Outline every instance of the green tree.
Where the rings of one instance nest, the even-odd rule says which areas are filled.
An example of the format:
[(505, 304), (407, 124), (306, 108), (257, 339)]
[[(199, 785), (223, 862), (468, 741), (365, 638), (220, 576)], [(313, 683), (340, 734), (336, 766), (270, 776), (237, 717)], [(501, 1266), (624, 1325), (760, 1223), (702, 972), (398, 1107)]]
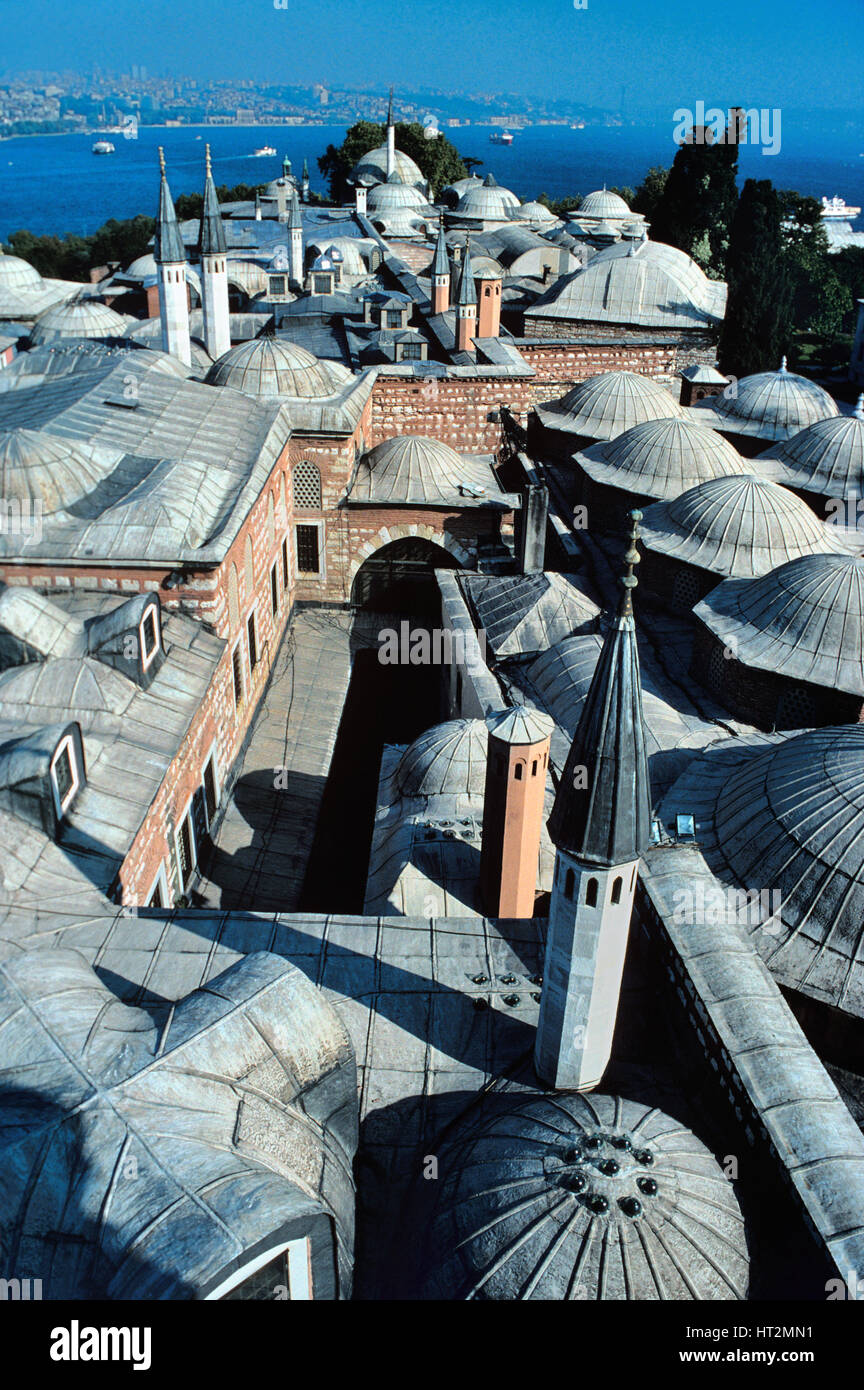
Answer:
[(653, 212), (651, 234), (653, 239), (675, 246), (699, 260), (707, 274), (721, 279), (725, 272), (731, 222), (736, 209), (738, 145), (730, 138), (721, 143), (711, 143), (705, 138), (680, 145)]
[[(396, 123), (395, 134), (397, 148), (414, 160), (430, 185), (433, 198), (437, 197), (443, 187), (468, 175), (466, 166), (454, 145), (442, 134), (431, 140), (427, 139), (422, 124), (414, 123)], [(328, 179), (331, 200), (339, 205), (352, 201), (353, 191), (347, 176), (366, 153), (386, 143), (386, 126), (361, 120), (349, 129), (341, 146), (330, 145), (318, 161), (319, 170)]]
[(669, 175), (669, 169), (662, 166), (652, 166), (647, 172), (642, 181), (636, 190), (631, 206), (632, 210), (642, 214), (649, 222), (653, 222), (656, 208), (663, 194)]
[(835, 257), (831, 254), (819, 203), (815, 199), (787, 189), (779, 194), (784, 208), (784, 229), (788, 262), (793, 291), (793, 314), (796, 328), (827, 339), (839, 334), (852, 308), (852, 295), (835, 268)]
[(786, 209), (782, 197), (769, 181), (748, 179), (745, 183), (731, 224), (727, 257), (728, 301), (718, 352), (721, 368), (724, 372), (741, 377), (763, 370), (776, 370), (783, 355), (788, 352), (793, 328), (793, 280), (784, 224)]
[(546, 192), (541, 192), (536, 200), (548, 208), (558, 217), (563, 217), (570, 212), (578, 210), (582, 202), (582, 196), (577, 194), (556, 200), (550, 199)]
[(140, 214), (136, 218), (120, 221), (112, 218), (94, 233), (85, 237), (72, 235), (62, 238), (51, 236), (37, 236), (26, 230), (15, 231), (9, 238), (8, 248), (11, 253), (29, 261), (44, 277), (88, 282), (90, 269), (115, 261), (125, 266), (147, 252), (155, 229), (155, 219)]

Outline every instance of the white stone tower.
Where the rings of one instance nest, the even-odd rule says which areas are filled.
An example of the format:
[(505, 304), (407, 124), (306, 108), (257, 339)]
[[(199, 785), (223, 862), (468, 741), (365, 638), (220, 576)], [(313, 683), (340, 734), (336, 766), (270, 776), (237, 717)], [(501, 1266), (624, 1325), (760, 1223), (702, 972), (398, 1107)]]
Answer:
[(229, 350), (231, 345), (227, 269), (227, 248), (225, 232), (212, 175), (210, 149), (208, 143), (205, 148), (206, 168), (203, 212), (201, 218), (198, 249), (201, 273), (202, 301), (205, 345), (210, 356), (215, 360)]
[(543, 986), (535, 1050), (535, 1067), (542, 1081), (560, 1090), (588, 1091), (599, 1084), (610, 1058), (639, 861), (650, 840), (650, 790), (642, 709), (640, 675), (632, 604), (640, 512), (634, 512), (620, 608), (605, 640), (547, 826), (557, 851), (551, 900)]
[(290, 263), (289, 274), (291, 281), (302, 287), (304, 276), (304, 258), (302, 217), (296, 187), (292, 192), (288, 210), (288, 220)]
[(158, 271), (158, 288), (163, 351), (176, 357), (186, 365), (191, 365), (188, 295), (186, 275), (186, 257), (179, 226), (167, 181), (163, 148), (159, 146), (160, 174), (160, 195), (158, 215), (156, 224), (154, 253)]

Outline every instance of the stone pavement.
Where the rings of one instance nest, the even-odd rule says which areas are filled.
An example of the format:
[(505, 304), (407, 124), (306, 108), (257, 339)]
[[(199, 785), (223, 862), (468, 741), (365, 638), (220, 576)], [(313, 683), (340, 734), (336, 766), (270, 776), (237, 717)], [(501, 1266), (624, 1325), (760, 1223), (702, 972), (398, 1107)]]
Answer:
[(206, 876), (197, 886), (204, 905), (235, 909), (293, 911), (298, 908), (333, 749), (336, 740), (351, 671), (351, 613), (301, 610), (295, 617), (283, 640), (220, 826)]

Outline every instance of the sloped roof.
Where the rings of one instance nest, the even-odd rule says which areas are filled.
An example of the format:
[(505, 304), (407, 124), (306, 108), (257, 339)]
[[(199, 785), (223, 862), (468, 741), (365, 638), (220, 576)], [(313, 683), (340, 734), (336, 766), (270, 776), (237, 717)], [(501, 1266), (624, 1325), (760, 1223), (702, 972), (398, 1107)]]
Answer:
[(644, 547), (726, 577), (744, 578), (762, 575), (802, 555), (835, 552), (839, 539), (837, 528), (822, 522), (796, 494), (777, 484), (752, 475), (713, 478), (694, 487), (674, 499), (657, 503), (645, 509), (641, 530)]
[(737, 473), (744, 467), (742, 458), (722, 436), (683, 417), (646, 421), (627, 430), (610, 441), (597, 443), (576, 455), (579, 464), (594, 481), (630, 492), (660, 499), (674, 498), (703, 481)]
[(835, 554), (816, 554), (798, 558), (763, 576), (751, 579), (726, 579), (694, 608), (694, 612), (717, 638), (731, 647), (740, 663), (825, 687), (864, 696), (864, 558)]
[(835, 416), (817, 420), (785, 440), (771, 446), (759, 456), (759, 464), (773, 478), (792, 487), (838, 498), (864, 495), (864, 396), (861, 396), (852, 416)]
[(493, 653), (500, 658), (544, 651), (567, 636), (594, 628), (601, 609), (580, 587), (576, 577), (557, 573), (525, 575), (483, 575), (465, 571), (457, 574), (457, 581), (473, 607), (477, 623)]
[(837, 404), (823, 388), (807, 378), (787, 371), (785, 357), (778, 371), (759, 373), (739, 380), (736, 391), (694, 402), (691, 410), (703, 412), (716, 428), (772, 440), (785, 440), (817, 421), (839, 415)]
[(645, 421), (685, 417), (684, 409), (670, 392), (650, 378), (628, 371), (617, 371), (598, 374), (575, 386), (559, 400), (536, 406), (535, 410), (542, 423), (550, 428), (601, 440), (608, 440)]

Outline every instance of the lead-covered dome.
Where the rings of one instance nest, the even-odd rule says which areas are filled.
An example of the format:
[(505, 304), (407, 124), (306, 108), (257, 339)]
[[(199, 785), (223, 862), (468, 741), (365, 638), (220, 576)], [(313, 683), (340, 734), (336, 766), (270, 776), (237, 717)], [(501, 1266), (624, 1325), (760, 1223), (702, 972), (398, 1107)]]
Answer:
[(577, 385), (557, 401), (535, 407), (536, 413), (545, 426), (599, 440), (608, 440), (645, 421), (684, 417), (684, 410), (670, 392), (650, 378), (626, 370), (598, 374)]
[[(363, 184), (368, 186), (385, 183), (388, 178), (388, 155), (386, 143), (366, 153), (353, 168), (349, 177), (350, 183)], [(416, 185), (420, 190), (425, 187), (426, 181), (418, 165), (407, 155), (397, 148), (395, 152), (395, 169), (404, 183)]]
[(483, 796), (485, 785), (488, 734), (485, 723), (480, 720), (456, 719), (436, 725), (417, 738), (402, 755), (395, 773), (396, 786), (402, 796), (430, 796), (442, 793)]
[(832, 554), (819, 554), (800, 557), (763, 576), (751, 579), (726, 579), (695, 607), (694, 612), (742, 664), (831, 689), (864, 696), (864, 558)]
[(561, 220), (543, 203), (534, 200), (530, 200), (513, 209), (512, 216), (514, 220), (523, 221), (539, 224), (552, 224), (557, 223)]
[(406, 183), (398, 172), (394, 171), (385, 182), (377, 185), (370, 190), (367, 200), (368, 211), (378, 213), (407, 209), (412, 210), (422, 209), (427, 206), (427, 200), (423, 193), (412, 183)]
[(487, 220), (509, 220), (511, 211), (520, 207), (520, 200), (512, 191), (497, 184), (494, 178), (490, 173), (481, 185), (470, 188), (460, 197), (455, 210), (456, 215), (470, 219)]
[(429, 1299), (638, 1301), (645, 1300), (739, 1300), (747, 1297), (749, 1260), (744, 1221), (731, 1184), (706, 1146), (680, 1122), (650, 1105), (605, 1095), (556, 1094), (522, 1097), (457, 1133), (441, 1160), (433, 1213), (423, 1258), (422, 1296)]
[(94, 299), (69, 302), (49, 308), (36, 319), (30, 334), (31, 343), (38, 345), (61, 338), (119, 338), (125, 336), (127, 320), (103, 303)]
[(785, 357), (778, 371), (760, 373), (740, 379), (735, 391), (695, 402), (691, 409), (705, 413), (716, 427), (732, 432), (775, 440), (785, 440), (819, 420), (839, 416), (837, 403), (823, 388), (809, 379), (788, 371)]
[(631, 217), (632, 213), (626, 201), (619, 195), (608, 190), (604, 189), (591, 192), (583, 198), (579, 208), (575, 213), (576, 217), (587, 216), (604, 219), (611, 218)]
[(253, 396), (307, 398), (324, 398), (339, 393), (352, 378), (350, 371), (341, 364), (321, 361), (305, 348), (286, 339), (264, 336), (233, 347), (212, 365), (206, 376), (207, 384), (232, 388)]
[(793, 487), (830, 497), (845, 498), (852, 494), (859, 498), (864, 492), (864, 394), (858, 400), (854, 413), (850, 416), (835, 416), (818, 420), (782, 443), (775, 444), (759, 455), (760, 465), (779, 481)]
[(836, 528), (827, 527), (796, 494), (777, 484), (755, 476), (746, 474), (711, 479), (690, 489), (674, 499), (646, 507), (640, 527), (642, 543), (648, 549), (726, 577), (750, 577), (762, 575), (802, 556), (835, 551), (837, 543)]
[(0, 496), (19, 505), (36, 504), (48, 514), (66, 509), (93, 490), (112, 469), (107, 460), (94, 457), (81, 445), (40, 431), (20, 428), (0, 429)]
[(28, 262), (16, 256), (0, 252), (0, 291), (39, 290), (43, 285), (42, 277), (36, 269)]
[(576, 456), (581, 467), (596, 482), (632, 493), (663, 499), (673, 498), (709, 479), (728, 476), (740, 472), (744, 465), (741, 456), (720, 434), (683, 418), (644, 421), (607, 442), (598, 443)]
[(446, 498), (458, 499), (462, 490), (471, 487), (489, 491), (494, 483), (494, 476), (489, 466), (480, 460), (463, 458), (447, 444), (431, 438), (411, 435), (402, 435), (383, 441), (366, 454), (361, 461), (351, 493), (352, 501), (436, 503)]

